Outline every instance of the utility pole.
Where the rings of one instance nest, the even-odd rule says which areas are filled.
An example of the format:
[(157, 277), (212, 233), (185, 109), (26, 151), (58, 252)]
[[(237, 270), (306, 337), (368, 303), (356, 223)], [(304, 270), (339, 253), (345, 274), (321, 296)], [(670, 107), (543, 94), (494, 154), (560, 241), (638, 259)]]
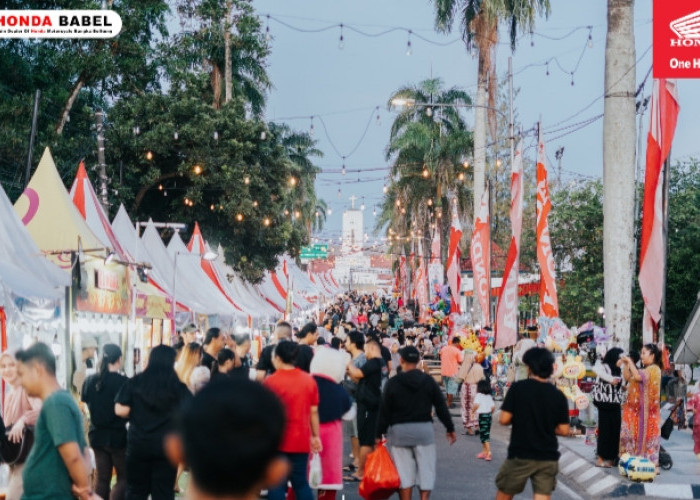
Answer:
[(513, 80), (512, 57), (508, 57), (508, 70), (509, 92), (509, 98), (510, 102), (509, 106), (510, 120), (509, 129), (510, 149), (511, 165), (511, 169), (514, 162), (515, 139), (514, 134), (514, 103)]
[(665, 161), (663, 168), (664, 175), (663, 178), (663, 200), (662, 204), (663, 216), (662, 234), (663, 242), (663, 253), (662, 282), (662, 292), (661, 315), (659, 325), (658, 336), (657, 340), (659, 344), (664, 344), (665, 340), (666, 318), (666, 295), (668, 264), (668, 227), (669, 205), (669, 185), (671, 161), (671, 149)]
[(562, 161), (564, 150), (564, 146), (563, 146), (556, 150), (555, 154), (555, 158), (557, 161), (557, 170), (558, 168), (557, 176), (557, 180), (558, 188), (562, 188), (562, 178), (561, 180), (562, 172)]
[(98, 154), (98, 164), (100, 184), (100, 202), (106, 214), (109, 214), (109, 206), (107, 186), (107, 179), (105, 157), (104, 132), (104, 112), (99, 108), (96, 113), (96, 125)]
[(28, 149), (25, 176), (23, 186), (24, 190), (27, 187), (31, 174), (34, 141), (36, 133), (38, 114), (38, 109), (41, 92), (38, 88), (35, 92), (32, 120), (31, 124)]

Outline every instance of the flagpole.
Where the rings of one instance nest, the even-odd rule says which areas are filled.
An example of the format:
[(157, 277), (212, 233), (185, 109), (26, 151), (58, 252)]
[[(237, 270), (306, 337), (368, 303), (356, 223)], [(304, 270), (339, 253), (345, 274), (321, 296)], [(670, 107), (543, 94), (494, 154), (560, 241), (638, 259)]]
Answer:
[(666, 316), (666, 289), (668, 261), (668, 232), (669, 200), (669, 184), (671, 159), (671, 151), (669, 148), (669, 153), (664, 163), (663, 182), (663, 223), (662, 228), (663, 250), (662, 284), (661, 315), (658, 332), (658, 343), (663, 344), (665, 340)]

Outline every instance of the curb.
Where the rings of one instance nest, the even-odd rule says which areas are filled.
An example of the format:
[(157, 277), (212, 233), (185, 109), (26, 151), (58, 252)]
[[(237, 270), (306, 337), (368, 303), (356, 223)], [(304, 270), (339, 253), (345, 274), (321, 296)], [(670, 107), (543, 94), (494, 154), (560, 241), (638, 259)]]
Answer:
[(678, 499), (700, 499), (700, 484), (669, 484), (637, 483), (629, 481), (622, 476), (616, 475), (617, 468), (610, 469), (616, 473), (609, 473), (603, 468), (596, 467), (590, 459), (583, 458), (560, 442), (561, 447), (567, 449), (562, 454), (559, 460), (559, 473), (574, 482), (591, 497), (603, 497), (618, 498), (628, 496), (647, 496), (655, 498)]

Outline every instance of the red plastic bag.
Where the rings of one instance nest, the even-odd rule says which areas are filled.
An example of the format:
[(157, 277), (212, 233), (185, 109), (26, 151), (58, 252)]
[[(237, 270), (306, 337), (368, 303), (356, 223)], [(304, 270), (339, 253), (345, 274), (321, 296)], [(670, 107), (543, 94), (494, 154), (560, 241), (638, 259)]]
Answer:
[(390, 455), (383, 442), (382, 442), (367, 456), (364, 475), (359, 487), (359, 494), (366, 500), (383, 500), (387, 499), (399, 489), (400, 483), (399, 475)]

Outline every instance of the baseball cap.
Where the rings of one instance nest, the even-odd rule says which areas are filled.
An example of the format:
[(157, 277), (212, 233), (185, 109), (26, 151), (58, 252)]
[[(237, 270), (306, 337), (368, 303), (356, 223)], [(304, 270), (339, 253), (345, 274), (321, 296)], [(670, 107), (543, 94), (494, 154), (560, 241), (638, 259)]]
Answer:
[(406, 346), (399, 350), (399, 354), (402, 359), (408, 363), (418, 363), (420, 360), (420, 355), (418, 350), (413, 346)]

